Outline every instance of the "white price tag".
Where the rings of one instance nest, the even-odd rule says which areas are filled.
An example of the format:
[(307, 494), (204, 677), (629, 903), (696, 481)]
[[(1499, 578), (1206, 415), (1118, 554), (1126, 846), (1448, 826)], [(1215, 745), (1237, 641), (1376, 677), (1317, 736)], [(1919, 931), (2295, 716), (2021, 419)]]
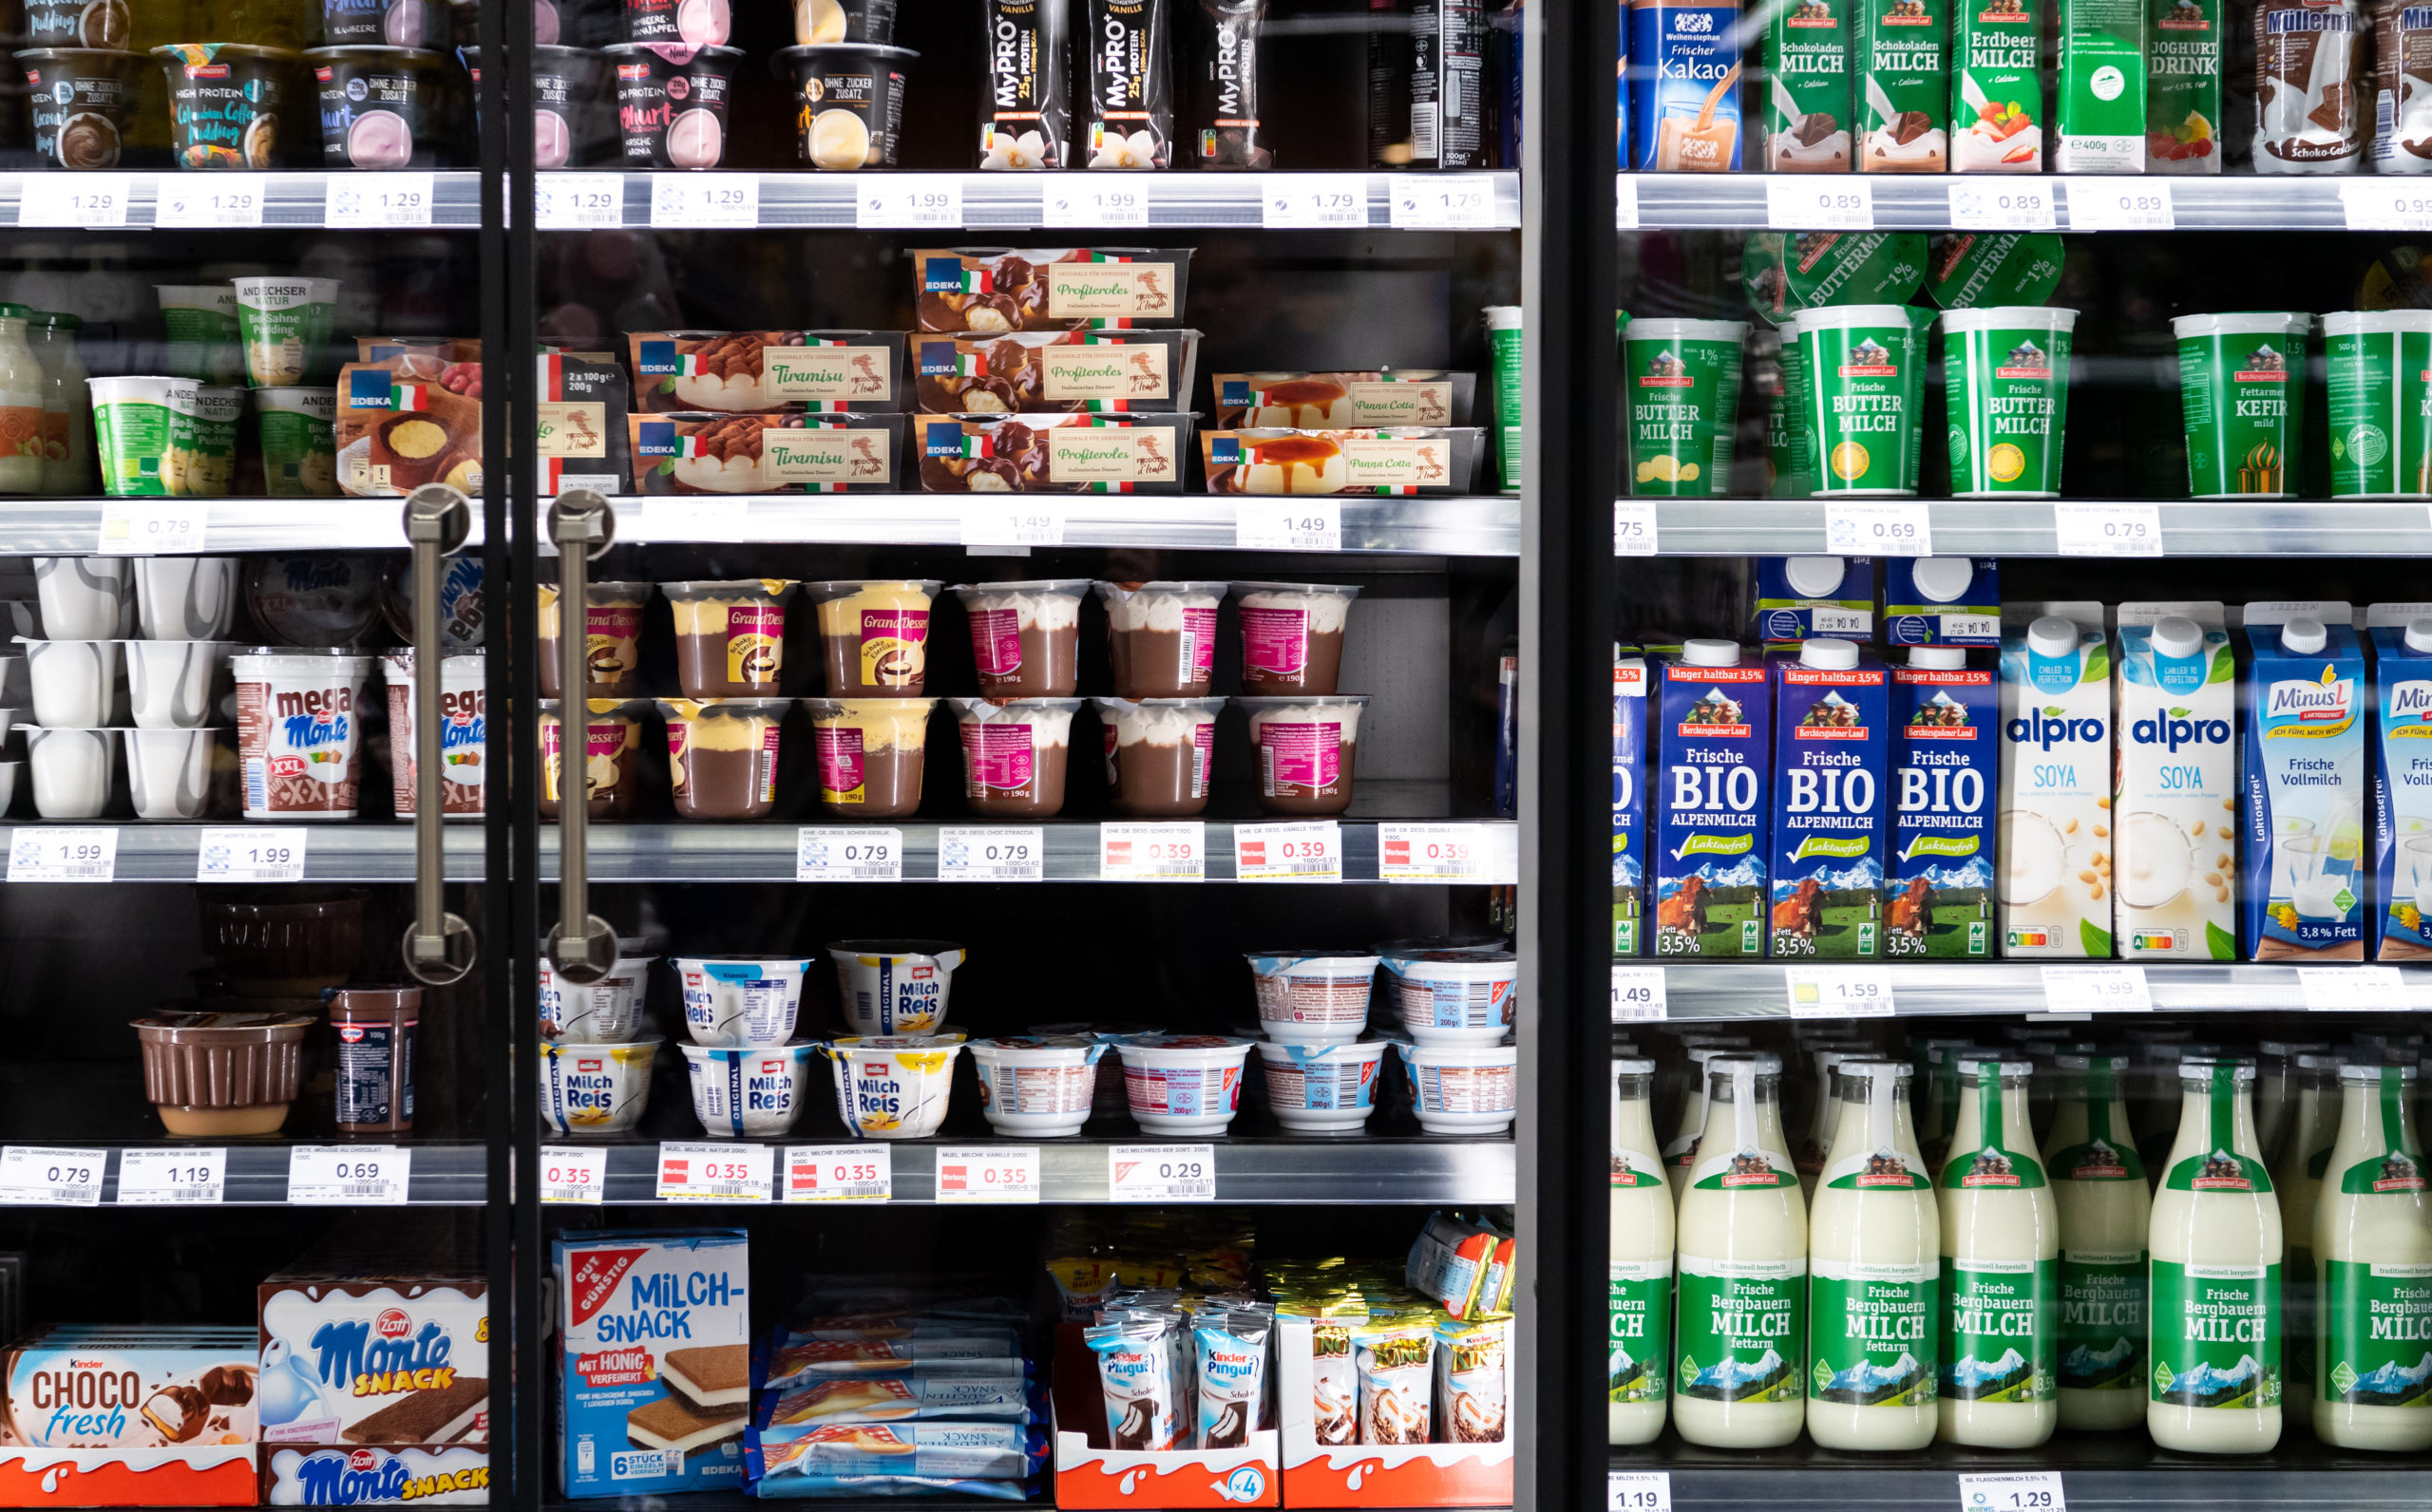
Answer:
[(10, 882), (108, 882), (113, 880), (119, 831), (114, 827), (20, 827), (12, 833), (8, 878)]
[(746, 1142), (689, 1143), (662, 1142), (657, 1148), (656, 1196), (663, 1201), (769, 1202), (771, 1199), (775, 1150), (770, 1145)]
[(1365, 228), (1368, 223), (1367, 176), (1356, 174), (1290, 174), (1266, 176), (1262, 205), (1262, 224), (1269, 229)]
[(104, 502), (97, 551), (103, 555), (152, 555), (203, 552), (210, 506), (209, 500), (185, 497), (136, 496), (110, 498)]
[(1611, 1023), (1662, 1022), (1668, 1014), (1664, 972), (1662, 966), (1632, 966), (1615, 965), (1611, 970)]
[(1651, 557), (1659, 554), (1657, 507), (1653, 501), (1640, 500), (1621, 500), (1615, 504), (1614, 555), (1630, 557)]
[(153, 179), (156, 189), (154, 225), (159, 228), (235, 228), (262, 226), (269, 176), (256, 173), (160, 174)]
[(1862, 177), (1778, 175), (1766, 177), (1768, 228), (1783, 230), (1862, 232), (1874, 230), (1872, 182)]
[(1342, 525), (1340, 505), (1321, 500), (1294, 501), (1243, 497), (1236, 507), (1236, 549), (1303, 551), (1334, 553), (1342, 550)]
[(977, 1146), (939, 1146), (936, 1150), (935, 1200), (941, 1203), (1038, 1203), (1041, 1191), (1040, 1151), (1037, 1146), (1011, 1145), (984, 1145)]
[(752, 228), (758, 225), (760, 187), (758, 175), (747, 173), (676, 173), (653, 176), (651, 223), (656, 229), (691, 229)]
[(939, 829), (938, 879), (942, 881), (997, 881), (1034, 882), (1043, 880), (1044, 829), (1035, 826), (947, 826)]
[(2049, 1011), (2073, 1013), (2149, 1011), (2154, 1011), (2145, 972), (2141, 966), (2123, 965), (2047, 966), (2041, 967), (2046, 1007)]
[(1102, 880), (1147, 880), (1199, 881), (1205, 880), (1206, 848), (1206, 824), (1198, 821), (1173, 822), (1108, 822), (1099, 823), (1099, 876)]
[(1606, 1512), (1673, 1512), (1668, 1471), (1632, 1472), (1608, 1471)]
[(606, 1171), (606, 1150), (595, 1147), (542, 1145), (539, 1152), (541, 1195), (542, 1203), (603, 1204)]
[(541, 230), (614, 229), (623, 224), (623, 179), (619, 173), (542, 173), (536, 176), (536, 225)]
[(407, 1202), (412, 1150), (400, 1145), (298, 1145), (291, 1148), (287, 1196), (289, 1205), (403, 1205)]
[(1825, 965), (1796, 965), (1784, 967), (1790, 1012), (1794, 1018), (1821, 1018), (1890, 1016), (1894, 1011), (1894, 995), (1890, 971), (1882, 967)]
[(2152, 503), (2057, 503), (2053, 506), (2059, 554), (2071, 557), (2129, 557), (2160, 558), (2165, 554), (2158, 507)]
[(89, 1207), (100, 1205), (107, 1157), (106, 1149), (12, 1145), (0, 1148), (0, 1204)]
[(1826, 553), (1835, 555), (1927, 557), (1932, 555), (1928, 506), (1922, 501), (1861, 503), (1831, 499), (1826, 504)]
[(118, 1206), (151, 1206), (218, 1205), (225, 1201), (227, 1150), (223, 1147), (158, 1149), (131, 1148), (122, 1150), (115, 1200)]
[(323, 217), (328, 227), (382, 228), (428, 227), (432, 222), (434, 177), (431, 173), (379, 172), (332, 174), (328, 177)]
[[(681, 498), (652, 498), (641, 501), (641, 508), (629, 512), (619, 505), (619, 537), (634, 542), (750, 541), (752, 538), (750, 520), (750, 502), (747, 499), (699, 496)], [(623, 526), (628, 519), (635, 522), (630, 533)]]
[(2044, 1470), (1986, 1474), (1962, 1474), (1958, 1476), (1962, 1512), (2066, 1512), (2062, 1475), (2059, 1471)]
[(2005, 232), (2052, 231), (2056, 224), (2056, 205), (2049, 180), (2030, 177), (1999, 176), (1951, 183), (1948, 192), (1948, 211), (1954, 229)]
[(961, 515), (960, 542), (963, 546), (1016, 547), (1026, 548), (1061, 546), (1064, 542), (1065, 516), (1061, 506), (1036, 498), (1020, 501), (963, 503)]
[(2176, 229), (2174, 200), (2167, 179), (2102, 175), (2063, 177), (2071, 231), (2170, 231)]
[(1234, 826), (1236, 879), (1242, 881), (1340, 882), (1342, 875), (1342, 845), (1340, 825), (1336, 821), (1238, 824)]
[(38, 173), (20, 178), (19, 227), (117, 228), (126, 226), (128, 205), (133, 190), (134, 175), (120, 173)]
[(787, 1147), (784, 1153), (784, 1176), (781, 1192), (784, 1202), (863, 1201), (885, 1202), (892, 1199), (891, 1147), (882, 1142), (835, 1145)]
[(1493, 884), (1516, 881), (1516, 841), (1507, 874), (1498, 839), (1505, 827), (1481, 823), (1416, 822), (1393, 822), (1378, 825), (1379, 879), (1388, 882), (1476, 882)]
[(902, 877), (902, 834), (897, 828), (844, 828), (804, 825), (798, 829), (796, 879), (802, 881), (901, 881)]
[(1497, 225), (1493, 176), (1484, 174), (1392, 174), (1389, 182), (1390, 223), (1397, 229), (1492, 229)]
[(1110, 1200), (1124, 1202), (1213, 1201), (1215, 1198), (1215, 1147), (1212, 1143), (1113, 1144), (1108, 1148)]
[(200, 882), (299, 882), (305, 879), (309, 830), (302, 826), (266, 826), (258, 827), (214, 827), (203, 830), (198, 851), (196, 880)]
[(1082, 173), (1053, 176), (1042, 181), (1041, 227), (1132, 227), (1149, 225), (1150, 176), (1126, 173)]
[(878, 174), (863, 176), (856, 184), (856, 223), (859, 228), (960, 228), (965, 217), (960, 178), (951, 174)]
[(2346, 230), (2353, 231), (2432, 232), (2432, 189), (2411, 176), (2351, 178), (2339, 182)]
[(1615, 180), (1616, 230), (1637, 230), (1641, 224), (1636, 177), (1626, 173), (1617, 173)]
[(2296, 969), (2306, 1009), (2323, 1011), (2406, 1011), (2409, 1007), (2404, 976), (2396, 967), (2353, 965), (2349, 966)]

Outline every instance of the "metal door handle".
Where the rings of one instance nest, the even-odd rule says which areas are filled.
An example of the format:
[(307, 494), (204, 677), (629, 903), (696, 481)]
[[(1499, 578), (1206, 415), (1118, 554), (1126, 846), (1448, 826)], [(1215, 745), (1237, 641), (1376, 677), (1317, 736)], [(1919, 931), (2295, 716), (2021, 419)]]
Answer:
[(556, 973), (566, 981), (580, 986), (602, 980), (615, 966), (620, 945), (612, 926), (589, 912), (586, 847), (587, 821), (588, 674), (587, 660), (588, 563), (614, 543), (614, 513), (605, 498), (590, 489), (573, 489), (557, 496), (549, 510), (550, 534), (559, 550), (560, 748), (559, 752), (560, 921), (548, 938), (545, 951)]
[(466, 495), (446, 483), (428, 483), (408, 494), (404, 514), (405, 532), (412, 552), (414, 578), (414, 723), (413, 741), (416, 909), (402, 945), (406, 969), (416, 978), (434, 987), (453, 984), (470, 972), (477, 954), (475, 936), (464, 918), (445, 909), (442, 728), (441, 558), (461, 550), (469, 533), (473, 511)]

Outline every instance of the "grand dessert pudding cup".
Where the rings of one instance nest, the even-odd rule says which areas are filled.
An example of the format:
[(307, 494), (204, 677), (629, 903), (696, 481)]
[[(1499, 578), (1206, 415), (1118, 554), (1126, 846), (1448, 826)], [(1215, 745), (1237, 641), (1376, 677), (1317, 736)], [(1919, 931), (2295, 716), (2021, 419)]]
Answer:
[(1493, 1044), (1513, 1031), (1518, 960), (1513, 953), (1501, 950), (1386, 950), (1379, 956), (1400, 1029), (1422, 1046)]
[(139, 1039), (147, 1096), (169, 1134), (181, 1138), (266, 1136), (279, 1132), (299, 1088), (302, 1040), (318, 1020), (301, 1013), (206, 1012), (160, 1014), (131, 1021)]
[(983, 1110), (993, 1129), (1009, 1136), (1066, 1137), (1078, 1134), (1093, 1113), (1099, 1064), (1109, 1046), (1086, 1035), (1061, 1036), (1018, 1036), (973, 1041), (968, 1048), (978, 1067), (978, 1084)]
[(792, 1038), (798, 1019), (805, 982), (812, 962), (807, 957), (741, 955), (717, 957), (677, 957), (674, 963), (681, 985), (683, 1009), (688, 1032), (694, 1044), (725, 1048), (765, 1048), (785, 1045)]
[(1357, 586), (1236, 581), (1232, 586), (1242, 640), (1242, 687), (1249, 695), (1334, 694), (1339, 684), (1344, 633), (1350, 606), (1360, 591)]
[[(587, 816), (594, 821), (615, 821), (629, 818), (638, 801), (640, 783), (636, 769), (640, 747), (640, 715), (652, 706), (645, 700), (586, 699), (584, 780)], [(554, 821), (560, 808), (560, 753), (563, 737), (562, 701), (543, 701), (539, 706), (540, 772), (540, 817)]]
[(960, 698), (948, 700), (956, 709), (965, 768), (964, 794), (972, 814), (984, 817), (1045, 819), (1054, 817), (1063, 807), (1069, 761), (1071, 717), (1083, 701), (1076, 698), (998, 699)]
[(967, 959), (964, 949), (948, 941), (910, 939), (864, 939), (832, 942), (826, 949), (837, 972), (841, 1016), (854, 1034), (870, 1035), (934, 1033), (942, 1030), (947, 1016), (953, 973)]
[(846, 1036), (822, 1047), (833, 1064), (840, 1113), (849, 1132), (864, 1139), (919, 1139), (937, 1133), (948, 1111), (954, 1062), (965, 1045), (964, 1035)]
[(816, 609), (827, 695), (832, 698), (919, 697), (925, 693), (926, 651), (934, 600), (941, 586), (938, 580), (834, 580), (805, 584)]
[[(594, 582), (587, 584), (584, 632), (586, 696), (628, 698), (640, 691), (638, 647), (641, 620), (653, 585), (639, 582)], [(562, 616), (557, 584), (538, 584), (541, 692), (543, 698), (562, 697), (558, 643)]]
[(675, 633), (678, 680), (685, 696), (694, 699), (732, 698), (774, 695), (782, 675), (787, 601), (797, 583), (789, 579), (665, 582), (658, 586), (670, 602)]
[(540, 1049), (541, 1111), (544, 1126), (550, 1133), (604, 1136), (631, 1132), (647, 1111), (654, 1063), (662, 1040), (653, 1037), (626, 1043), (579, 1044), (542, 1044)]
[(218, 641), (130, 640), (117, 643), (124, 658), (131, 713), (135, 726), (146, 730), (194, 729), (204, 727), (216, 712), (214, 696), (221, 671), (235, 648), (234, 643)]
[(1098, 581), (1093, 586), (1107, 611), (1110, 651), (1115, 696), (1128, 699), (1205, 697), (1211, 687), (1219, 605), (1231, 585), (1223, 581), (1174, 580), (1130, 583)]
[(1221, 698), (1124, 700), (1094, 698), (1102, 727), (1110, 803), (1116, 813), (1136, 819), (1188, 818), (1203, 813), (1207, 801), (1214, 747), (1215, 722), (1226, 702)]
[(1126, 1090), (1131, 1116), (1141, 1128), (1152, 1133), (1208, 1134), (1223, 1132), (1238, 1111), (1244, 1067), (1253, 1041), (1222, 1035), (1153, 1034), (1117, 1041), (1115, 1048), (1123, 1062)]
[(1301, 1044), (1264, 1040), (1256, 1043), (1268, 1105), (1280, 1125), (1296, 1133), (1343, 1134), (1360, 1131), (1375, 1109), (1387, 1041), (1379, 1039), (1330, 1044)]
[(657, 707), (666, 720), (674, 799), (678, 815), (684, 819), (744, 820), (760, 818), (773, 806), (782, 719), (789, 703), (781, 699), (731, 698), (704, 700), (660, 700)]
[(1321, 817), (1345, 813), (1353, 799), (1358, 720), (1369, 700), (1367, 694), (1286, 697), (1240, 697), (1233, 701), (1246, 712), (1260, 803), (1264, 812), (1294, 817)]
[(594, 983), (578, 985), (561, 979), (544, 952), (539, 962), (540, 1033), (544, 1040), (563, 1044), (630, 1043), (641, 1022), (649, 966), (656, 956), (620, 957), (606, 976)]
[(1509, 1128), (1516, 1116), (1517, 1048), (1507, 1042), (1482, 1045), (1415, 1044), (1396, 1046), (1409, 1078), (1415, 1110), (1422, 1127), (1434, 1134), (1474, 1134), (1500, 1132)]
[(45, 820), (86, 820), (101, 817), (116, 789), (120, 747), (117, 730), (110, 728), (54, 728), (29, 726), (26, 732), (35, 810)]
[(1372, 952), (1249, 952), (1245, 957), (1253, 974), (1260, 1028), (1265, 1036), (1281, 1044), (1331, 1044), (1357, 1041), (1366, 1028), (1379, 956)]
[(817, 1047), (806, 1042), (750, 1049), (682, 1045), (694, 1111), (707, 1134), (713, 1138), (772, 1138), (791, 1130), (806, 1105), (810, 1059)]
[(926, 736), (931, 715), (940, 699), (809, 699), (801, 701), (813, 721), (819, 776), (819, 802), (823, 810), (846, 817), (879, 819), (909, 817), (917, 811), (922, 801)]
[(986, 696), (1001, 698), (1071, 696), (1077, 687), (1078, 608), (1092, 587), (1089, 578), (955, 586), (954, 591), (965, 610), (980, 690)]

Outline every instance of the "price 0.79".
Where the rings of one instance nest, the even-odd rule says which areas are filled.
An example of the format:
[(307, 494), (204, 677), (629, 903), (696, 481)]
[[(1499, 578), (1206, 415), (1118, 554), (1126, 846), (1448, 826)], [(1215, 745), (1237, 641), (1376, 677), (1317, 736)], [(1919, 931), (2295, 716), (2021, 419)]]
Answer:
[(100, 1170), (89, 1164), (52, 1163), (44, 1168), (43, 1183), (55, 1188), (82, 1188), (97, 1184), (101, 1178)]
[(1025, 843), (1000, 843), (991, 842), (981, 847), (978, 859), (991, 865), (1027, 864), (1034, 857), (1033, 847)]
[(893, 847), (885, 842), (848, 842), (843, 844), (840, 849), (841, 859), (849, 864), (874, 864), (889, 860), (893, 854)]

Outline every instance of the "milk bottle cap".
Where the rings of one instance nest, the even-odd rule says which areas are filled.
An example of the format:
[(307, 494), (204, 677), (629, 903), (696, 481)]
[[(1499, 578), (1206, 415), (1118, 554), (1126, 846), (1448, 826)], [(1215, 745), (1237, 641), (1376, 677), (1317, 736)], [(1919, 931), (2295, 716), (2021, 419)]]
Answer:
[(1859, 647), (1853, 642), (1833, 636), (1807, 640), (1801, 645), (1800, 661), (1803, 666), (1824, 670), (1842, 671), (1852, 670), (1857, 666)]
[(2036, 618), (2027, 628), (2028, 649), (2036, 655), (2056, 658), (2072, 653), (2078, 646), (2079, 633), (2074, 621), (2060, 615), (2046, 615)]
[(1917, 559), (1910, 574), (1916, 590), (1923, 601), (1934, 603), (1955, 602), (1965, 595), (1973, 579), (1974, 568), (1971, 559), (1960, 558), (1930, 557)]
[(2421, 617), (2409, 621), (2405, 629), (2404, 638), (2407, 649), (2421, 652), (2432, 653), (2432, 617)]
[(1720, 639), (1693, 638), (1685, 641), (1682, 648), (1682, 660), (1685, 665), (1700, 667), (1728, 667), (1738, 665), (1741, 649), (1736, 641)]
[(2328, 640), (2326, 628), (2320, 620), (2308, 616), (2298, 616), (2286, 621), (2281, 628), (2281, 643), (2286, 650), (2300, 654), (2314, 654), (2324, 651)]
[(2364, 1064), (2350, 1063), (2341, 1067), (2340, 1079), (2344, 1083), (2377, 1085), (2383, 1081), (2384, 1071), (2393, 1073), (2400, 1082), (2416, 1080), (2419, 1074), (2417, 1067), (2409, 1065), (2384, 1066), (2379, 1064)]
[(1908, 666), (1914, 670), (1940, 671), (1963, 671), (1966, 665), (1966, 648), (1951, 646), (1920, 646), (1910, 649)]
[(2204, 630), (2194, 619), (2174, 615), (2159, 619), (2152, 628), (2152, 646), (2156, 654), (2176, 659), (2191, 658), (2200, 652), (2204, 644)]
[(1806, 598), (1829, 597), (1840, 585), (1844, 575), (1844, 560), (1837, 557), (1792, 557), (1784, 559), (1785, 579), (1796, 593)]

